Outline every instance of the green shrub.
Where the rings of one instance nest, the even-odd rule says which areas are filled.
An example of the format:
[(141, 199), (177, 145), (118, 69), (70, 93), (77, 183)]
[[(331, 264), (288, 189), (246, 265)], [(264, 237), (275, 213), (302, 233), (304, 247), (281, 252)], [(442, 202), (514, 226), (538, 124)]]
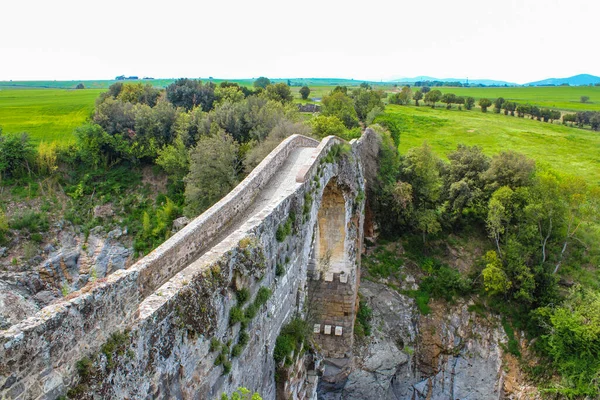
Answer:
[(295, 214), (291, 213), (290, 214), (290, 215), (286, 221), (278, 226), (276, 233), (276, 240), (279, 242), (283, 242), (287, 236), (289, 236), (292, 232), (293, 223), (295, 219)]
[(282, 264), (278, 263), (277, 265), (276, 263), (276, 276), (283, 276), (285, 273), (285, 268)]
[(372, 310), (364, 300), (360, 297), (359, 303), (359, 307), (356, 319), (355, 326), (355, 333), (356, 331), (356, 327), (359, 326), (359, 332), (366, 336), (370, 336), (371, 332), (371, 324), (370, 324), (372, 317)]
[(230, 309), (229, 320), (229, 325), (232, 326), (239, 322), (243, 321), (245, 318), (244, 312), (241, 307), (237, 306), (235, 306)]
[(231, 361), (227, 360), (223, 362), (223, 375), (228, 375), (231, 370), (232, 366)]
[(239, 334), (238, 343), (242, 346), (246, 346), (249, 341), (249, 334), (245, 331), (241, 331)]
[(241, 354), (243, 350), (243, 346), (239, 344), (237, 344), (233, 346), (231, 355), (235, 358), (236, 357), (237, 357)]
[(218, 351), (221, 347), (221, 343), (217, 338), (213, 337), (212, 339), (211, 337), (210, 347), (209, 351), (211, 352)]
[(76, 363), (76, 367), (78, 374), (79, 375), (81, 379), (85, 379), (90, 375), (92, 367), (93, 364), (91, 359), (87, 357), (84, 357)]
[(263, 305), (268, 301), (272, 294), (272, 291), (267, 287), (263, 286), (258, 290), (254, 303), (257, 307), (259, 307)]
[(280, 334), (276, 340), (274, 352), (274, 358), (277, 363), (284, 361), (286, 365), (289, 365), (292, 361), (290, 357), (292, 353), (296, 351), (296, 355), (300, 355), (304, 350), (304, 343), (307, 343), (311, 333), (310, 327), (309, 327), (307, 322), (299, 318), (295, 318), (282, 328)]
[(245, 311), (245, 317), (247, 320), (251, 320), (256, 316), (258, 309), (258, 308), (254, 303), (248, 305)]
[(25, 230), (30, 233), (35, 233), (47, 231), (49, 227), (49, 222), (47, 216), (43, 214), (32, 211), (26, 211), (13, 217), (9, 224), (10, 228), (23, 231)]
[(236, 296), (238, 301), (238, 304), (241, 305), (245, 303), (249, 298), (250, 296), (250, 292), (248, 288), (242, 288), (236, 292)]

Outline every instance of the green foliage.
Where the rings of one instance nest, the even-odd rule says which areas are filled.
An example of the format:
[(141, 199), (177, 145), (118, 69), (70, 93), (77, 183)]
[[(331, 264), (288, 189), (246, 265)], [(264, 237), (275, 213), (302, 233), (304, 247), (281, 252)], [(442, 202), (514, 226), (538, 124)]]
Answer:
[(238, 344), (242, 346), (246, 346), (248, 344), (249, 340), (249, 334), (245, 331), (243, 330), (239, 333)]
[(258, 307), (253, 303), (251, 304), (249, 304), (245, 310), (245, 316), (246, 320), (252, 320), (256, 315), (258, 311)]
[(34, 153), (33, 146), (27, 133), (15, 134), (3, 134), (0, 127), (0, 183), (3, 177), (18, 177), (30, 171), (30, 165), (33, 161)]
[(40, 213), (38, 213), (32, 210), (28, 210), (18, 214), (13, 217), (9, 223), (10, 228), (17, 230), (26, 231), (30, 234), (34, 234), (39, 232), (43, 232), (47, 231), (49, 227), (49, 223), (47, 215)]
[(237, 357), (241, 354), (243, 350), (243, 346), (239, 344), (237, 344), (233, 346), (232, 350), (231, 355), (233, 358)]
[(244, 288), (242, 288), (236, 292), (237, 302), (238, 300), (238, 305), (240, 305), (244, 304), (248, 300), (250, 296), (250, 292), (248, 288), (242, 287)]
[(448, 301), (452, 301), (454, 297), (463, 296), (471, 292), (472, 284), (469, 279), (462, 277), (459, 271), (446, 265), (441, 264), (436, 260), (430, 259), (421, 266), (427, 270), (429, 275), (422, 280), (419, 289), (421, 292), (426, 293), (431, 297), (436, 298), (442, 298)]
[(520, 358), (519, 344), (515, 337), (514, 330), (510, 324), (504, 316), (502, 319), (502, 325), (505, 332), (508, 338), (508, 352)]
[[(381, 99), (386, 96), (380, 92), (369, 89), (360, 88), (352, 91), (351, 94), (354, 104), (354, 108), (359, 119), (364, 122), (369, 114), (373, 109), (378, 108), (383, 109), (384, 105)], [(346, 124), (348, 128), (352, 127)]]
[(263, 305), (268, 301), (272, 294), (272, 291), (268, 287), (262, 286), (258, 291), (254, 301), (255, 306), (259, 307)]
[(0, 209), (0, 244), (3, 244), (6, 240), (7, 235), (9, 232), (9, 223), (8, 219), (2, 209)]
[(402, 257), (397, 256), (397, 254), (383, 247), (377, 247), (369, 256), (363, 258), (363, 265), (371, 276), (386, 279), (397, 275), (404, 262)]
[(210, 82), (204, 84), (200, 81), (183, 78), (178, 80), (166, 87), (166, 94), (169, 101), (176, 107), (183, 107), (187, 110), (190, 110), (197, 106), (199, 106), (205, 111), (211, 110), (215, 99), (214, 91), (216, 86)]
[(185, 190), (186, 205), (185, 212), (187, 216), (196, 216), (214, 204), (230, 191), (238, 182), (238, 176), (240, 165), (238, 155), (239, 145), (230, 135), (220, 130), (215, 136), (202, 137), (195, 148), (191, 152), (191, 158), (190, 171), (185, 180), (186, 185)]
[(87, 357), (85, 357), (76, 362), (76, 367), (79, 377), (83, 380), (87, 379), (90, 376), (93, 363), (91, 359)]
[(243, 387), (239, 387), (230, 397), (225, 393), (222, 394), (220, 399), (223, 400), (262, 400), (262, 397), (257, 393), (256, 392), (252, 394), (251, 391)]
[(600, 394), (600, 387), (597, 382), (600, 375), (600, 294), (576, 285), (571, 291), (565, 302), (560, 306), (554, 307), (548, 306), (540, 309), (538, 313), (549, 325), (548, 331), (543, 337), (543, 349), (552, 359), (555, 367), (561, 375), (561, 382), (551, 390), (570, 398), (579, 397), (597, 398)]
[(484, 256), (484, 258), (486, 265), (482, 272), (484, 283), (484, 288), (487, 293), (492, 296), (497, 295), (502, 295), (506, 294), (512, 285), (505, 272), (501, 261), (495, 251), (488, 251)]
[(290, 88), (287, 84), (283, 83), (279, 83), (275, 84), (271, 84), (267, 86), (263, 94), (267, 99), (279, 102), (284, 104), (289, 103), (293, 101), (293, 96), (291, 92)]
[(276, 276), (278, 276), (279, 277), (284, 275), (286, 271), (285, 266), (279, 263), (277, 263), (276, 266)]
[(364, 299), (361, 297), (359, 301), (359, 307), (355, 321), (354, 332), (357, 337), (371, 336), (371, 328), (372, 310)]
[(211, 338), (209, 351), (212, 352), (219, 351), (221, 348), (221, 343), (217, 338), (213, 337), (214, 338)]
[(319, 115), (311, 119), (310, 123), (311, 123), (313, 132), (318, 138), (322, 138), (333, 135), (334, 136), (343, 137), (347, 129), (343, 122), (338, 116), (334, 115)]
[(121, 356), (125, 354), (126, 347), (130, 340), (128, 330), (123, 332), (116, 332), (112, 334), (109, 338), (101, 347), (101, 353), (103, 353), (107, 360), (108, 364), (108, 368), (112, 368), (114, 366), (114, 362), (113, 358), (118, 355)]
[(172, 224), (177, 217), (181, 215), (181, 208), (168, 198), (165, 197), (163, 203), (152, 209), (142, 211), (142, 230), (136, 233), (134, 241), (134, 250), (139, 253), (143, 254), (147, 253), (162, 243), (170, 236)]
[(268, 78), (264, 77), (259, 77), (254, 81), (253, 85), (255, 88), (259, 88), (264, 89), (269, 85), (271, 84), (271, 82)]
[(233, 306), (230, 310), (229, 317), (229, 325), (232, 326), (239, 322), (241, 322), (245, 320), (245, 314), (243, 310), (240, 306), (236, 305), (237, 306)]
[(308, 99), (308, 95), (309, 96), (311, 91), (309, 87), (307, 86), (303, 86), (300, 90), (299, 92), (301, 96), (302, 99), (304, 100)]
[(329, 95), (322, 98), (322, 115), (327, 116), (335, 116), (349, 129), (358, 126), (358, 116), (354, 107), (354, 103), (352, 99), (341, 91), (334, 91)]
[(292, 217), (293, 212), (286, 220), (286, 221), (278, 226), (276, 233), (276, 240), (279, 242), (283, 242), (287, 236), (289, 236), (292, 232), (293, 225), (295, 218), (296, 217), (292, 218)]
[(284, 362), (285, 365), (291, 365), (292, 361), (291, 356), (294, 352), (296, 357), (300, 356), (304, 351), (304, 344), (308, 342), (311, 334), (310, 328), (307, 322), (297, 317), (296, 317), (281, 329), (279, 336), (277, 337), (273, 357), (277, 364)]

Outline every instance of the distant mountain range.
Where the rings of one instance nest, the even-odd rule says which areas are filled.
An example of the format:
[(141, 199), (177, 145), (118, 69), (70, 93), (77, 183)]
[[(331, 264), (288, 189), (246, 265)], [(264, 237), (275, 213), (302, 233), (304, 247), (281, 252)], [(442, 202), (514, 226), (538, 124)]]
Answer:
[[(573, 86), (587, 85), (600, 83), (600, 77), (587, 74), (581, 74), (566, 78), (553, 78), (527, 83), (520, 85), (515, 83), (503, 81), (487, 79), (478, 79), (468, 80), (469, 85), (504, 86), (552, 86), (550, 85), (558, 86), (567, 84)], [(392, 79), (391, 82), (404, 83), (413, 83), (419, 81), (462, 82), (463, 84), (467, 82), (466, 78), (461, 79), (451, 78), (438, 78), (427, 76), (419, 76), (411, 78)]]
[(553, 85), (558, 86), (567, 84), (573, 86), (587, 85), (600, 83), (600, 77), (587, 74), (581, 74), (566, 78), (551, 78), (539, 81), (528, 83), (525, 85), (534, 86), (544, 86)]

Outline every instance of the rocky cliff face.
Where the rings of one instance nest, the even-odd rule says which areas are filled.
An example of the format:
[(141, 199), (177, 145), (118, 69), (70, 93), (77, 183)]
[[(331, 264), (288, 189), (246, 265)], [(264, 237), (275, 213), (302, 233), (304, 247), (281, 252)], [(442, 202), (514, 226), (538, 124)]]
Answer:
[(5, 329), (33, 315), (44, 307), (56, 301), (69, 293), (82, 287), (91, 280), (102, 279), (114, 271), (125, 268), (131, 264), (133, 251), (129, 245), (130, 240), (120, 228), (106, 233), (101, 226), (92, 229), (87, 237), (82, 233), (76, 233), (72, 227), (66, 226), (57, 232), (55, 241), (38, 250), (38, 254), (24, 265), (14, 265), (5, 258), (0, 260), (3, 265), (0, 271), (0, 329)]
[[(405, 399), (409, 400), (426, 399), (505, 399), (538, 398), (536, 391), (525, 385), (520, 377), (518, 366), (513, 357), (503, 351), (508, 341), (498, 317), (484, 317), (468, 310), (470, 302), (462, 300), (453, 305), (440, 302), (430, 303), (432, 312), (426, 316), (420, 315), (412, 299), (384, 285), (364, 280), (361, 284), (360, 292), (373, 310), (372, 335), (356, 344), (354, 368), (345, 382), (333, 386), (320, 382), (318, 399), (330, 400), (339, 399)], [(412, 279), (408, 276), (406, 285), (410, 287)]]

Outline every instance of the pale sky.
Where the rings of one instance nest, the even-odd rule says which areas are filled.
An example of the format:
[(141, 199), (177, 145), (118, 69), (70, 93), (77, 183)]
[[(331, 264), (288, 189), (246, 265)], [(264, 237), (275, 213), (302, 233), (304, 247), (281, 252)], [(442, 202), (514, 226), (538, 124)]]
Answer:
[(330, 77), (377, 80), (425, 75), (441, 78), (495, 79), (521, 83), (553, 77), (565, 77), (583, 73), (600, 75), (599, 30), (600, 0), (411, 0), (332, 1), (328, 0), (211, 0), (132, 1), (128, 0), (1, 0), (0, 5), (0, 80), (64, 80), (111, 79), (120, 74), (166, 78), (176, 77), (253, 78), (264, 76), (275, 78)]

